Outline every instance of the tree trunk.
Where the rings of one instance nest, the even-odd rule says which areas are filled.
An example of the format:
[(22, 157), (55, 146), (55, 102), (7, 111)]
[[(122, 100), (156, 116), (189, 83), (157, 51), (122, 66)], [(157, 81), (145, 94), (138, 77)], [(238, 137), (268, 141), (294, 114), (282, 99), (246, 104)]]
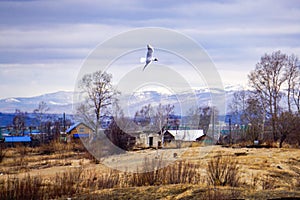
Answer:
[(281, 138), (280, 139), (279, 148), (282, 148), (282, 145), (286, 138), (286, 134), (282, 134)]

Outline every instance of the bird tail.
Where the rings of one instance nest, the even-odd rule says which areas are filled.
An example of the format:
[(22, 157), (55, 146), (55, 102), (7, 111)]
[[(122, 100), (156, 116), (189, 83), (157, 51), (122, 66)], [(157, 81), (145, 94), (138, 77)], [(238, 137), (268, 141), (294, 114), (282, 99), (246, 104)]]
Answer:
[(141, 57), (140, 59), (140, 63), (145, 63), (146, 59), (145, 57)]

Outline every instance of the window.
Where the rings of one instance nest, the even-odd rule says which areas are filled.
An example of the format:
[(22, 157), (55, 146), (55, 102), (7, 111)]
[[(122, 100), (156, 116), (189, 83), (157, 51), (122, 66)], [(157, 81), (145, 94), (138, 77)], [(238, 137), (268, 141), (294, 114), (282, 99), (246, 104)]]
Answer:
[(80, 133), (84, 133), (85, 131), (84, 127), (80, 127), (79, 130)]

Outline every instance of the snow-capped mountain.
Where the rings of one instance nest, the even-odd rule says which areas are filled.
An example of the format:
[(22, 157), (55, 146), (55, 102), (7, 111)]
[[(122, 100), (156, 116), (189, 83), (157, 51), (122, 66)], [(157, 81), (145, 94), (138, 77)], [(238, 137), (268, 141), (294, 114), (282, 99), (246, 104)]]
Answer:
[[(120, 98), (124, 100), (123, 103), (122, 108), (126, 108), (131, 114), (139, 110), (144, 106), (150, 103), (152, 106), (156, 106), (160, 103), (165, 104), (171, 104), (175, 106), (175, 111), (178, 111), (178, 113), (184, 113), (191, 107), (193, 103), (197, 102), (197, 106), (202, 106), (211, 105), (211, 98), (215, 98), (215, 102), (225, 100), (227, 105), (232, 98), (234, 92), (242, 89), (237, 86), (225, 86), (225, 95), (218, 89), (213, 89), (201, 88), (194, 91), (194, 93), (186, 92), (187, 93), (173, 94), (160, 93), (157, 91), (144, 91), (135, 93), (131, 95), (124, 95)], [(33, 97), (14, 97), (10, 98), (0, 99), (0, 112), (7, 113), (14, 113), (16, 109), (26, 112), (31, 113), (34, 109), (38, 108), (40, 102), (44, 101), (50, 109), (47, 113), (55, 113), (57, 114), (65, 112), (67, 114), (71, 114), (74, 112), (72, 108), (73, 100), (73, 92), (59, 91), (60, 92), (50, 93)]]
[(188, 109), (194, 108), (200, 106), (209, 106), (213, 105), (219, 108), (223, 106), (223, 110), (219, 110), (221, 114), (225, 114), (225, 110), (229, 102), (228, 99), (231, 101), (234, 92), (238, 90), (239, 87), (226, 87), (224, 91), (216, 88), (207, 89), (209, 88), (203, 88), (195, 90), (193, 93), (189, 92), (185, 92), (177, 94), (166, 94), (160, 93), (156, 91), (145, 91), (137, 92), (131, 95), (127, 95), (121, 96), (120, 101), (121, 106), (127, 115), (132, 116), (135, 112), (139, 110), (144, 106), (149, 104), (153, 107), (157, 107), (160, 103), (163, 105), (170, 104), (175, 106), (175, 113), (185, 115), (190, 110)]
[(17, 97), (12, 98), (0, 99), (0, 112), (10, 113), (14, 113), (16, 109), (18, 109), (24, 112), (28, 112), (29, 113), (33, 112), (34, 109), (38, 108), (39, 103), (43, 101), (45, 102), (50, 109), (49, 109), (48, 113), (62, 113), (64, 112), (69, 114), (73, 112), (72, 110), (73, 98), (73, 92), (59, 91), (59, 92), (44, 94), (39, 96), (31, 97)]

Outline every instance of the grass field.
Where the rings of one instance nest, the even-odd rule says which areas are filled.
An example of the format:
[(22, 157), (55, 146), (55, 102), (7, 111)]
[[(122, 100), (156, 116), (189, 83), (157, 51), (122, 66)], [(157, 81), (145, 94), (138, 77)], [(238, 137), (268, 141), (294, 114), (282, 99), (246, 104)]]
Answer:
[[(182, 149), (146, 150), (108, 157), (102, 160), (103, 164), (99, 163), (79, 144), (67, 144), (53, 143), (53, 144), (37, 148), (20, 147), (6, 149), (0, 167), (0, 193), (1, 199), (64, 199), (69, 197), (75, 199), (269, 199), (283, 197), (300, 198), (300, 149), (290, 148), (238, 148), (215, 146), (194, 147)], [(125, 166), (130, 166), (141, 173), (133, 173)], [(165, 163), (164, 168), (160, 163)]]

